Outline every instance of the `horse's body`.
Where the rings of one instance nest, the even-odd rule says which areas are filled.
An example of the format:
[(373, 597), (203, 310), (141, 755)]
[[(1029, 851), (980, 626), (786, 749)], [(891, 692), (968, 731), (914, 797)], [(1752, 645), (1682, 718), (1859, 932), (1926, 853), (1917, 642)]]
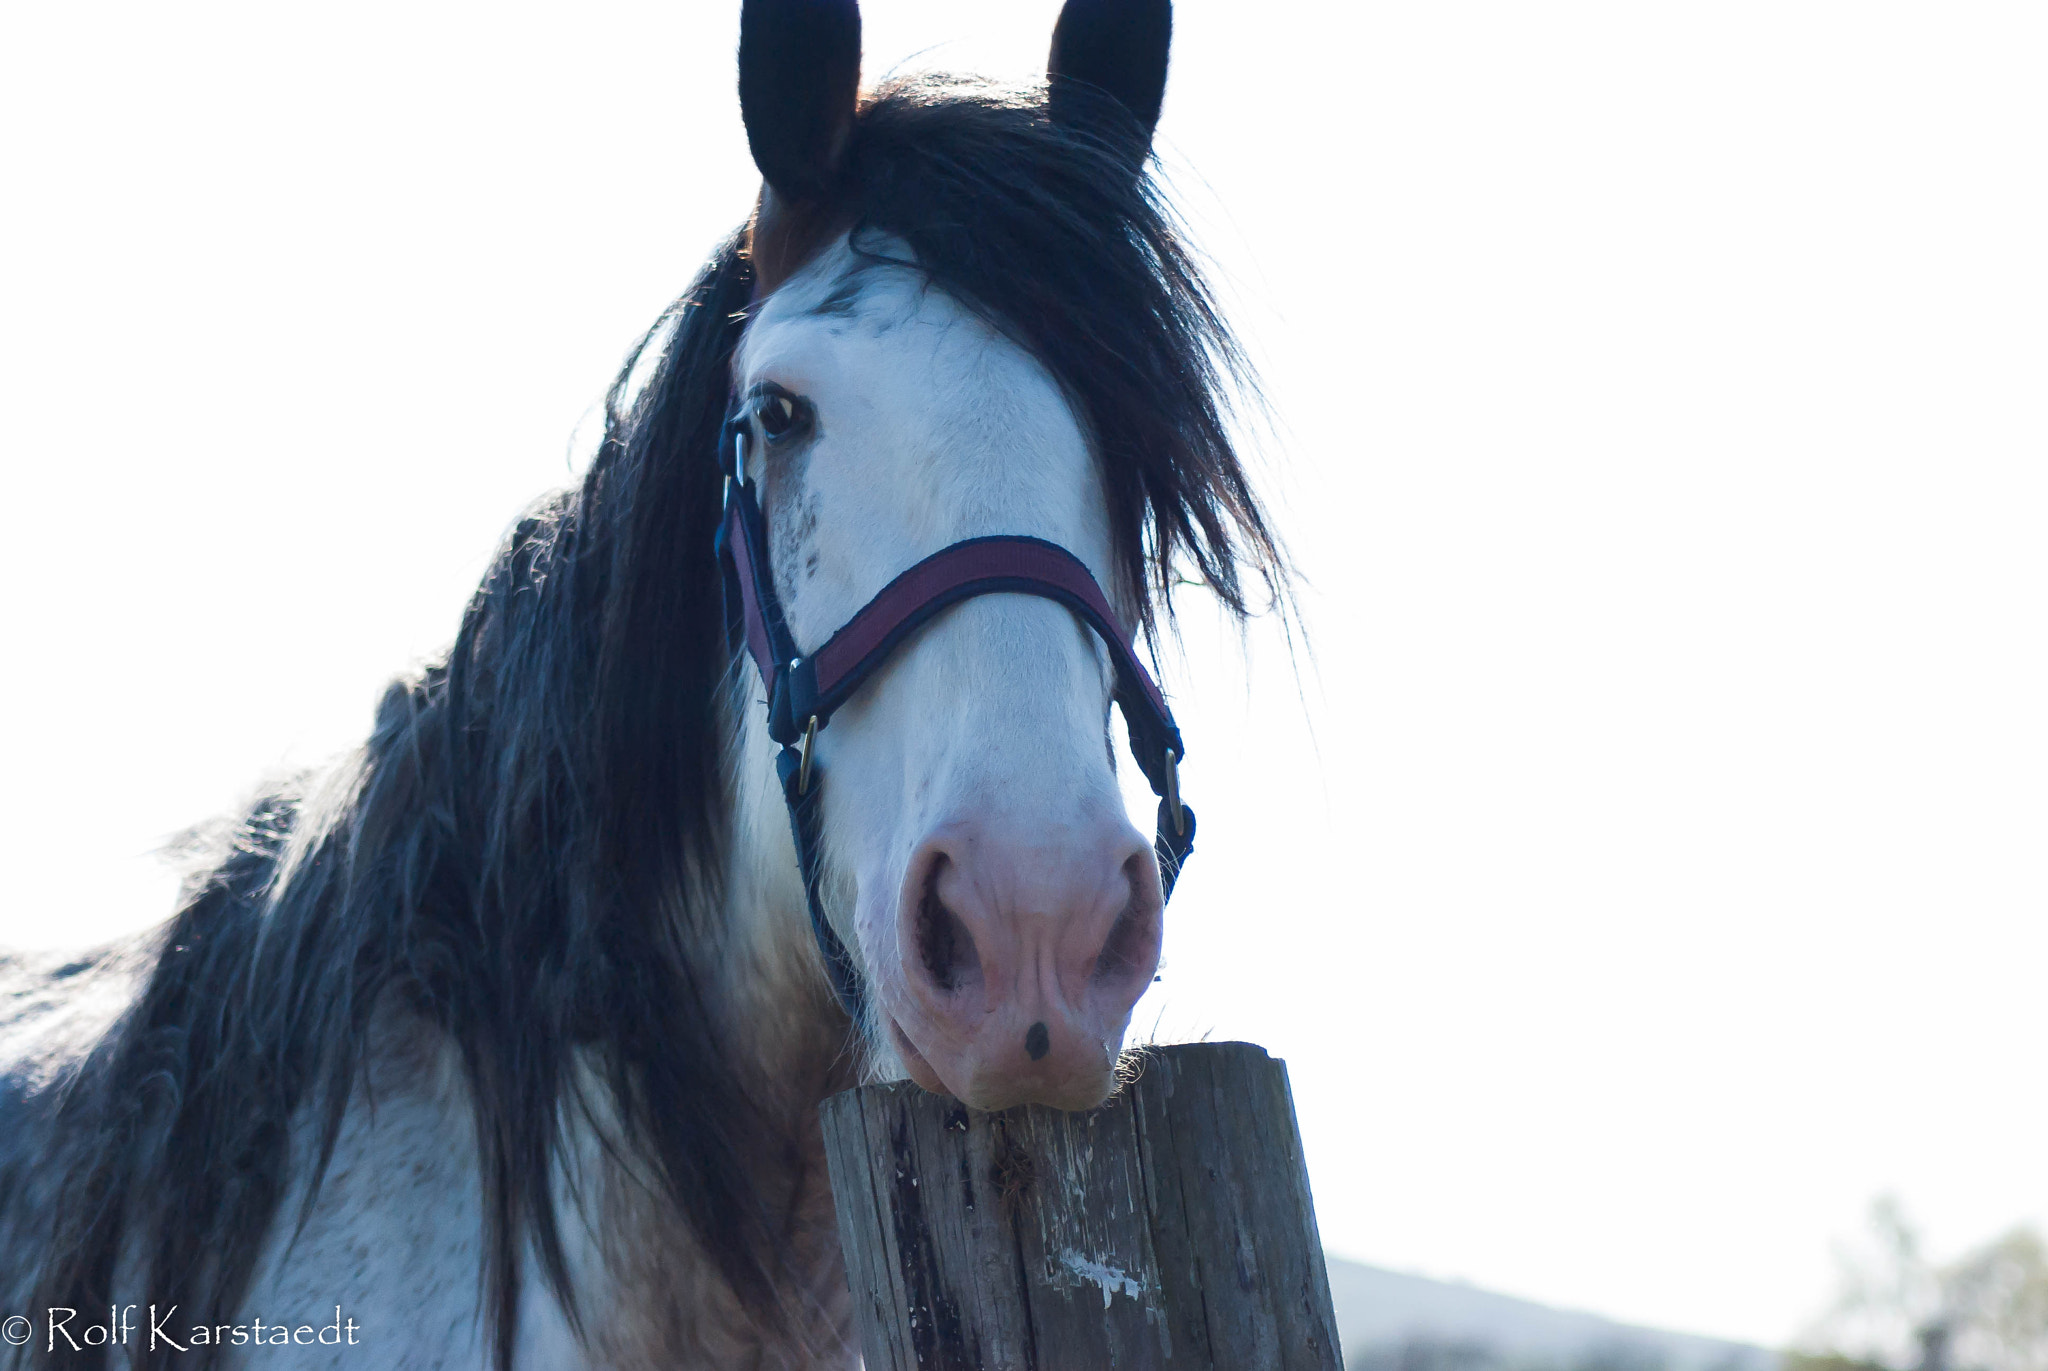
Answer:
[(1050, 97), (907, 82), (853, 103), (859, 23), (848, 0), (749, 0), (741, 38), (742, 106), (767, 185), (750, 229), (723, 247), (620, 375), (591, 474), (522, 521), (476, 596), (448, 659), (392, 686), (365, 747), (332, 772), (283, 786), (200, 840), (176, 918), (155, 933), (78, 958), (0, 958), (0, 1312), (32, 1319), (23, 1365), (108, 1341), (150, 1366), (259, 1364), (289, 1365), (828, 1368), (856, 1362), (815, 1113), (819, 1100), (866, 1077), (908, 1076), (988, 1108), (1023, 1099), (1083, 1108), (1106, 1094), (1130, 1009), (1156, 965), (1162, 886), (1149, 843), (1125, 819), (1105, 745), (1109, 684), (1102, 648), (1059, 603), (1007, 593), (956, 603), (906, 641), (821, 735), (819, 914), (849, 949), (864, 991), (852, 1024), (822, 970), (756, 681), (731, 641), (712, 541), (728, 491), (730, 433), (766, 513), (772, 576), (796, 641), (818, 644), (903, 568), (961, 539), (1030, 535), (1068, 550), (1129, 622), (1151, 629), (1181, 557), (1241, 613), (1237, 558), (1270, 577), (1277, 558), (1223, 430), (1214, 388), (1234, 354), (1140, 173), (1166, 70), (1164, 0), (1073, 0), (1055, 40)]
[[(750, 1177), (781, 1227), (777, 1301), (770, 1318), (746, 1307), (688, 1225), (650, 1198), (648, 1177), (605, 1150), (606, 1128), (568, 1108), (552, 1164), (564, 1259), (580, 1314), (580, 1334), (531, 1256), (519, 1272), (511, 1343), (520, 1367), (819, 1367), (849, 1364), (846, 1295), (814, 1113), (817, 1101), (857, 1080), (844, 1019), (823, 989), (791, 876), (744, 844), (737, 846), (717, 924), (725, 935), (698, 948), (721, 975), (718, 1039), (745, 1059), (731, 1064), (750, 1094)], [(356, 1345), (267, 1347), (263, 1360), (290, 1366), (480, 1367), (488, 1363), (489, 1322), (478, 1315), (488, 1233), (474, 1094), (452, 1035), (397, 995), (379, 996), (361, 1043), (359, 1073), (324, 1172), (307, 1163), (323, 1142), (314, 1110), (294, 1108), (277, 1212), (251, 1262), (253, 1278), (233, 1310), (196, 1315), (189, 1305), (163, 1324), (187, 1348), (195, 1322), (220, 1330), (234, 1366), (254, 1323), (323, 1326), (339, 1313)], [(196, 924), (190, 904), (169, 928), (79, 956), (0, 957), (0, 1060), (9, 1066), (0, 1101), (0, 1312), (32, 1311), (38, 1348), (48, 1349), (47, 1306), (25, 1280), (48, 1243), (53, 1209), (78, 1203), (54, 1185), (78, 1149), (132, 1144), (133, 1139), (66, 1133), (52, 1085), (95, 1066), (88, 1054), (110, 1047), (150, 978), (178, 974), (164, 944)], [(131, 1278), (131, 1256), (107, 1287), (136, 1309), (128, 1346), (147, 1345), (150, 1291)], [(604, 1086), (572, 1056), (573, 1090), (602, 1107)], [(108, 1317), (73, 1297), (72, 1332)], [(294, 1224), (317, 1174), (318, 1188), (302, 1228)], [(214, 992), (217, 976), (192, 975), (191, 990)], [(226, 862), (202, 861), (199, 880), (214, 880)], [(356, 763), (324, 783), (350, 789)], [(158, 1303), (175, 1304), (185, 1283), (174, 1281)]]

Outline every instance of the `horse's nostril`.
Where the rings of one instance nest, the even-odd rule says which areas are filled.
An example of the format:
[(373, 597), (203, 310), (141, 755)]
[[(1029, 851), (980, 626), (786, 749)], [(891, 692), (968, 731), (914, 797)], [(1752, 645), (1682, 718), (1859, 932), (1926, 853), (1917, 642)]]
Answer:
[(1025, 1043), (1026, 1053), (1032, 1061), (1038, 1061), (1046, 1056), (1050, 1049), (1049, 1032), (1046, 1022), (1040, 1021), (1034, 1023), (1027, 1032)]
[(935, 865), (927, 881), (920, 905), (918, 923), (919, 953), (931, 981), (942, 991), (951, 992), (980, 978), (980, 961), (974, 938), (968, 928), (944, 903), (937, 892), (937, 881), (943, 865), (943, 860)]
[(1097, 957), (1094, 968), (1094, 976), (1097, 981), (1115, 981), (1131, 976), (1143, 969), (1151, 943), (1146, 920), (1139, 909), (1137, 901), (1133, 900), (1119, 915)]

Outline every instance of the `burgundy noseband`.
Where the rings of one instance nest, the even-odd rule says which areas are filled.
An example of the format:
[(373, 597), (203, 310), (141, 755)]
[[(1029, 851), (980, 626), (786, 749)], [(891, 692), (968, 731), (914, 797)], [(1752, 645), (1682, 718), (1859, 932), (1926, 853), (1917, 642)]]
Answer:
[(974, 538), (951, 544), (894, 578), (818, 649), (806, 655), (795, 645), (774, 586), (764, 517), (744, 465), (747, 427), (737, 415), (724, 426), (720, 448), (733, 454), (716, 546), (724, 577), (729, 636), (752, 656), (767, 691), (769, 735), (782, 747), (776, 764), (790, 816), (812, 928), (838, 999), (857, 1023), (864, 1017), (865, 992), (853, 959), (824, 916), (821, 900), (817, 802), (821, 772), (811, 757), (817, 733), (911, 633), (946, 608), (969, 598), (996, 593), (1028, 594), (1062, 603), (1104, 641), (1115, 667), (1114, 699), (1125, 715), (1131, 752), (1159, 799), (1155, 841), (1164, 895), (1169, 896), (1194, 841), (1195, 813), (1180, 803), (1176, 766), (1186, 751), (1171, 712), (1091, 573), (1072, 552), (1039, 538), (1006, 535)]

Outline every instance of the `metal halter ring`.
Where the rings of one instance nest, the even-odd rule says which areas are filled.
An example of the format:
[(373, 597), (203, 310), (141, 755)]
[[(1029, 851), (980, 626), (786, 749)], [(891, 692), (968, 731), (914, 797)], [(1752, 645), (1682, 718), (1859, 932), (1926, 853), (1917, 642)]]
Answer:
[(818, 716), (812, 714), (800, 743), (800, 761), (797, 782), (797, 792), (800, 797), (807, 793), (812, 771), (812, 760), (814, 743), (819, 724)]
[(1165, 799), (1172, 815), (1176, 834), (1184, 835), (1186, 831), (1186, 821), (1179, 794), (1178, 775), (1178, 756), (1173, 748), (1168, 747), (1164, 749), (1165, 767)]
[(724, 484), (721, 504), (722, 508), (729, 507), (734, 490), (745, 485), (745, 455), (746, 431), (742, 428), (734, 430), (734, 455), (732, 471), (726, 474)]

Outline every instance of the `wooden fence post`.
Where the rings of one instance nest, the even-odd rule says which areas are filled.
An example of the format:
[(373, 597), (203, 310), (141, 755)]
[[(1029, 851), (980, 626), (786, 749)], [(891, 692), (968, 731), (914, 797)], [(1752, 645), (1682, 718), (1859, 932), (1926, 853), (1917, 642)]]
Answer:
[(1033, 1105), (987, 1115), (905, 1083), (865, 1087), (827, 1099), (822, 1113), (830, 1173), (867, 1371), (1341, 1371), (1340, 1348), (1284, 1064), (1250, 1043), (1214, 1043), (1151, 1048), (1138, 1059), (1139, 1076), (1101, 1109), (1072, 1115)]

